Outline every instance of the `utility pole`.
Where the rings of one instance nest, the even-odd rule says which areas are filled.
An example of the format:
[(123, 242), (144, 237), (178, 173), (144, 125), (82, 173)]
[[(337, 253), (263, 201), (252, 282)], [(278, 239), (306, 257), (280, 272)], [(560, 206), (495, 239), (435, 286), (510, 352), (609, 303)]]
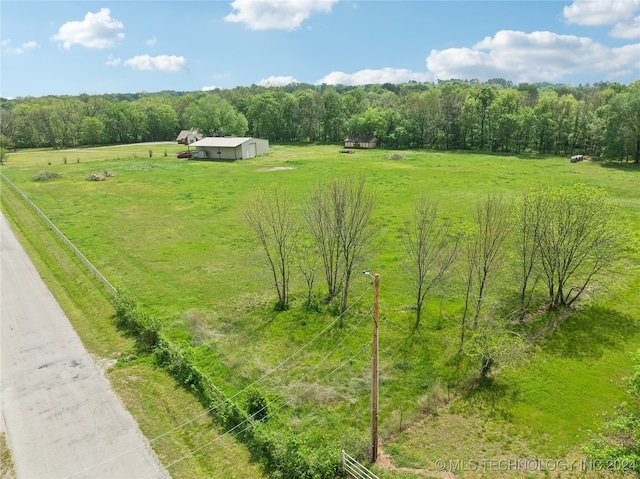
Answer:
[(379, 274), (374, 274), (374, 298), (373, 321), (372, 363), (372, 393), (371, 430), (372, 463), (376, 463), (378, 450), (378, 376), (378, 334), (379, 312)]

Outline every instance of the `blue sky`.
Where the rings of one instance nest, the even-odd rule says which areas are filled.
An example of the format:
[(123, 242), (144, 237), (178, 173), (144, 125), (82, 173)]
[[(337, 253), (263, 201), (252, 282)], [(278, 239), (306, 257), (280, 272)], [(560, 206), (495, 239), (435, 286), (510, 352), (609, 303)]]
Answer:
[(484, 80), (501, 77), (516, 83), (545, 81), (578, 84), (613, 80), (627, 84), (640, 78), (640, 0), (453, 1), (351, 0), (119, 1), (10, 1), (0, 1), (0, 93), (2, 97), (150, 92), (165, 90), (192, 91), (253, 85), (281, 85), (293, 82), (339, 84), (396, 83), (456, 78)]

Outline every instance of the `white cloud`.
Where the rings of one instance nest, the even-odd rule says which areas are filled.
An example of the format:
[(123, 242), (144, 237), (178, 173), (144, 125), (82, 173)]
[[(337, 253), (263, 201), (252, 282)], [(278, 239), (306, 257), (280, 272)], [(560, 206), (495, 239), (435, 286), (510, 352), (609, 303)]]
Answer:
[(440, 51), (433, 49), (427, 59), (427, 69), (438, 79), (460, 78), (486, 80), (490, 78), (501, 77), (517, 82), (556, 81), (567, 75), (580, 74), (598, 75), (603, 74), (613, 78), (640, 67), (640, 44), (630, 45), (619, 48), (609, 48), (588, 38), (569, 35), (560, 35), (547, 31), (527, 33), (518, 31), (500, 31), (493, 37), (488, 37), (470, 48), (453, 48)]
[(214, 86), (206, 86), (202, 87), (201, 91), (209, 91), (218, 90), (222, 90), (225, 88)]
[(28, 51), (39, 47), (38, 43), (34, 41), (29, 41), (24, 43), (17, 47), (10, 47), (11, 40), (4, 40), (1, 45), (5, 47), (5, 51), (10, 54), (22, 55)]
[(356, 86), (357, 85), (392, 83), (394, 84), (405, 83), (410, 81), (425, 82), (433, 80), (433, 76), (429, 73), (413, 72), (407, 69), (386, 68), (378, 70), (365, 69), (352, 74), (341, 72), (333, 72), (316, 82), (316, 84), (329, 84), (334, 85), (339, 84)]
[(266, 30), (270, 29), (285, 30), (295, 30), (315, 12), (330, 13), (333, 6), (338, 0), (236, 0), (231, 3), (232, 8), (238, 12), (227, 15), (224, 19), (229, 22), (244, 23), (250, 30)]
[(610, 31), (610, 35), (615, 38), (632, 39), (640, 38), (640, 15), (626, 21), (620, 22), (616, 24), (612, 30)]
[(118, 57), (114, 57), (112, 54), (108, 55), (107, 60), (105, 63), (106, 65), (111, 66), (117, 66), (121, 63), (121, 59)]
[(153, 36), (153, 37), (145, 42), (147, 46), (154, 46), (156, 44), (157, 40), (155, 36)]
[(610, 35), (614, 37), (631, 39), (640, 37), (640, 0), (575, 0), (572, 4), (563, 8), (563, 15), (568, 23), (589, 26), (613, 25)]
[(52, 40), (60, 42), (65, 49), (69, 49), (74, 43), (88, 48), (93, 48), (102, 49), (112, 47), (120, 40), (124, 38), (125, 34), (117, 31), (124, 29), (124, 25), (111, 17), (111, 11), (107, 8), (102, 8), (99, 12), (95, 13), (88, 12), (83, 21), (71, 21), (66, 23), (60, 27), (58, 33), (52, 36)]
[(291, 84), (299, 83), (294, 77), (288, 76), (272, 76), (262, 80), (257, 85), (268, 87), (275, 86), (285, 86)]
[(147, 55), (140, 55), (127, 60), (123, 64), (136, 70), (145, 71), (158, 71), (174, 73), (184, 72), (188, 70), (186, 57), (178, 56), (161, 55), (154, 57)]

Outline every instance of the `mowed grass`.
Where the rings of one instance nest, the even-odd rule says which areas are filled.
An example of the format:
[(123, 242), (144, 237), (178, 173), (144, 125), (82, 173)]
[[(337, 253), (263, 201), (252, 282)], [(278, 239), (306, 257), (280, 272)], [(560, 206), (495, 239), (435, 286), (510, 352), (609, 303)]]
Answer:
[[(89, 352), (100, 366), (116, 392), (135, 419), (163, 464), (168, 466), (172, 477), (188, 479), (205, 477), (264, 478), (258, 465), (250, 459), (246, 450), (213, 427), (201, 405), (170, 376), (148, 360), (148, 356), (139, 357), (133, 339), (124, 336), (115, 326), (115, 312), (104, 291), (88, 273), (85, 268), (31, 210), (2, 182), (2, 211), (45, 282), (61, 306)], [(0, 436), (0, 477), (15, 478), (11, 454), (4, 432)], [(196, 445), (214, 443), (215, 447), (195, 452)]]
[[(381, 428), (396, 465), (428, 469), (437, 458), (448, 459), (454, 451), (468, 451), (469, 459), (480, 459), (503, 450), (558, 458), (575, 452), (601, 424), (605, 414), (624, 398), (620, 380), (630, 369), (629, 353), (638, 347), (639, 277), (637, 251), (624, 269), (586, 308), (564, 321), (557, 330), (538, 341), (526, 367), (500, 371), (491, 385), (471, 390), (437, 418), (423, 422), (398, 436), (399, 431), (456, 393), (456, 376), (450, 360), (456, 344), (461, 303), (460, 277), (454, 274), (446, 288), (429, 302), (421, 330), (412, 337), (409, 332), (413, 318), (410, 280), (403, 267), (402, 228), (413, 203), (424, 193), (439, 201), (441, 213), (468, 222), (474, 206), (489, 194), (516, 196), (525, 187), (568, 186), (579, 182), (604, 188), (622, 207), (636, 233), (640, 230), (640, 170), (630, 167), (606, 167), (590, 162), (571, 164), (564, 158), (531, 158), (464, 153), (406, 151), (402, 160), (390, 160), (390, 151), (376, 150), (341, 156), (336, 146), (275, 146), (267, 156), (236, 162), (203, 162), (164, 157), (97, 158), (42, 166), (42, 153), (11, 155), (2, 171), (40, 207), (116, 287), (130, 292), (161, 319), (174, 339), (193, 348), (195, 359), (228, 394), (234, 394), (265, 374), (333, 322), (335, 316), (304, 313), (299, 306), (305, 291), (300, 283), (295, 284), (293, 309), (279, 314), (271, 309), (274, 297), (262, 259), (241, 216), (241, 206), (258, 189), (285, 186), (299, 207), (307, 200), (311, 187), (334, 177), (365, 172), (368, 184), (378, 192), (376, 253), (364, 267), (381, 275)], [(323, 377), (367, 345), (370, 336), (369, 311), (372, 295), (367, 277), (357, 277), (351, 299), (367, 292), (349, 313), (344, 329), (333, 327), (302, 354), (259, 383), (275, 407), (292, 401), (270, 420), (276, 427), (318, 438), (324, 434), (339, 448), (367, 447), (369, 419), (369, 356), (366, 350), (330, 377)], [(445, 447), (444, 437), (457, 437), (456, 417), (468, 424), (489, 424), (489, 432)], [(43, 184), (29, 181), (42, 168), (61, 174), (63, 178)], [(85, 175), (105, 170), (118, 174), (104, 182), (86, 182)], [(323, 358), (347, 337), (328, 361)], [(506, 274), (501, 288), (508, 290), (510, 279)], [(317, 364), (318, 370), (305, 376)]]

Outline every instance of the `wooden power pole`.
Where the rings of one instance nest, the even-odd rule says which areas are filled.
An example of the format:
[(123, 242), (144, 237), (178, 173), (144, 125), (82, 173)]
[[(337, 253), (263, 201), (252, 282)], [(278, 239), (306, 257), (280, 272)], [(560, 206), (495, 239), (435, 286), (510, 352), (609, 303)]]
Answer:
[(374, 274), (374, 298), (373, 321), (372, 363), (372, 393), (371, 428), (372, 463), (377, 462), (378, 446), (378, 358), (378, 334), (379, 312), (379, 274)]

